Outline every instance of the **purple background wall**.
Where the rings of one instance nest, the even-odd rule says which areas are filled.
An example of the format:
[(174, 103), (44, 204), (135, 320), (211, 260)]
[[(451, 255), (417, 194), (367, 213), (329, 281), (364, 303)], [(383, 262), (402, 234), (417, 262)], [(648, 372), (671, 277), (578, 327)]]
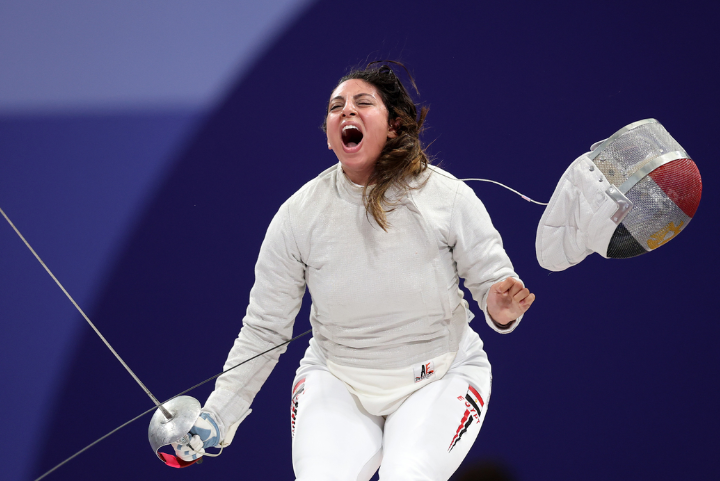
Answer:
[[(566, 166), (592, 144), (630, 122), (649, 117), (658, 118), (696, 160), (706, 188), (696, 218), (680, 237), (652, 254), (616, 262), (594, 256), (566, 272), (550, 274), (539, 267), (534, 255), (535, 228), (543, 210), (491, 184), (472, 185), (485, 203), (519, 273), (539, 298), (521, 327), (510, 336), (500, 336), (475, 321), (494, 367), (494, 389), (489, 414), (468, 460), (501, 459), (521, 479), (716, 478), (718, 366), (712, 273), (719, 266), (713, 248), (719, 232), (713, 221), (720, 201), (714, 188), (718, 174), (712, 143), (717, 134), (718, 7), (699, 2), (665, 7), (653, 2), (612, 2), (594, 7), (566, 0), (547, 7), (533, 2), (477, 3), (418, 6), (416, 2), (365, 2), (362, 6), (322, 1), (286, 13), (250, 53), (232, 52), (218, 59), (236, 63), (234, 74), (219, 69), (206, 89), (179, 88), (177, 97), (156, 101), (162, 88), (127, 94), (127, 102), (106, 102), (109, 93), (65, 103), (52, 100), (72, 97), (67, 89), (47, 98), (50, 113), (38, 102), (0, 101), (0, 204), (124, 358), (158, 398), (167, 398), (218, 371), (238, 330), (252, 282), (255, 258), (271, 216), (286, 198), (336, 159), (327, 149), (319, 127), (330, 90), (348, 66), (379, 58), (398, 58), (411, 67), (422, 93), (418, 100), (431, 108), (425, 140), (446, 169), (461, 177), (484, 177), (504, 182), (534, 198), (546, 201)], [(14, 444), (7, 449), (9, 479), (31, 479), (152, 404), (91, 331), (7, 225), (0, 229), (0, 358), (3, 368), (0, 400)], [(146, 440), (148, 417), (129, 426), (57, 471), (49, 479), (102, 478), (192, 479), (231, 476), (246, 479), (292, 479), (288, 414), (290, 381), (308, 340), (291, 345), (260, 394), (230, 449), (220, 457), (185, 470), (172, 470), (154, 459)], [(160, 23), (180, 39), (194, 31), (176, 20)], [(307, 302), (297, 319), (295, 333), (308, 329)], [(149, 72), (139, 85), (162, 85)], [(212, 387), (205, 386), (192, 394), (203, 401)], [(145, 50), (129, 48), (127, 65)], [(111, 26), (114, 15), (97, 16)], [(210, 51), (213, 42), (197, 42)], [(238, 24), (246, 17), (234, 10)], [(105, 28), (90, 33), (102, 38)]]

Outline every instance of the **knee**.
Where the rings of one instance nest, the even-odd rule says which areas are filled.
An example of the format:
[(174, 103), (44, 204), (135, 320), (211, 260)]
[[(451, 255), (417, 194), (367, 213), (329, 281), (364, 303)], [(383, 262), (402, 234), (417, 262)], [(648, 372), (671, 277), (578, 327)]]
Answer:
[(308, 473), (296, 478), (296, 481), (334, 481), (338, 478), (336, 478), (327, 473)]
[(449, 473), (444, 473), (445, 469), (437, 464), (439, 460), (421, 459), (411, 457), (407, 457), (403, 459), (390, 460), (384, 461), (380, 467), (380, 477), (381, 481), (446, 481), (452, 473), (451, 469)]
[(296, 481), (369, 481), (375, 473), (380, 465), (382, 458), (382, 449), (380, 449), (363, 464), (360, 464), (356, 458), (342, 460), (337, 457), (331, 457), (311, 459), (306, 458), (301, 461), (294, 462), (294, 466), (296, 477)]
[(410, 465), (401, 465), (395, 464), (390, 466), (386, 466), (383, 464), (380, 470), (380, 479), (383, 481), (439, 481), (441, 478), (434, 477), (433, 473), (425, 469)]
[[(334, 469), (326, 465), (319, 465), (315, 466), (307, 466), (301, 469), (295, 469), (296, 481), (334, 481), (350, 479), (346, 473), (344, 473), (340, 470)], [(352, 481), (356, 481), (353, 478)]]
[(325, 469), (319, 467), (312, 470), (305, 470), (296, 477), (296, 481), (357, 481), (357, 475), (353, 475), (345, 472)]

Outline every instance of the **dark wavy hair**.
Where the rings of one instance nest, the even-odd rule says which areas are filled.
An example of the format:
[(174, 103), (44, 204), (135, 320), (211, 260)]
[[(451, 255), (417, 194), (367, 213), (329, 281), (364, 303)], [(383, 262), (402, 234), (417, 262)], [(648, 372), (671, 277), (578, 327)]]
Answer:
[[(429, 109), (423, 106), (418, 114), (416, 106), (402, 83), (389, 64), (398, 65), (405, 70), (415, 91), (419, 93), (414, 80), (405, 66), (397, 61), (385, 60), (371, 62), (363, 69), (352, 70), (338, 81), (337, 86), (348, 80), (360, 79), (375, 87), (388, 111), (388, 123), (394, 127), (397, 134), (396, 138), (388, 139), (363, 190), (363, 200), (367, 213), (372, 215), (380, 227), (386, 231), (389, 225), (386, 214), (394, 209), (399, 199), (389, 199), (387, 195), (389, 189), (395, 187), (404, 193), (413, 188), (420, 188), (422, 184), (411, 188), (410, 182), (427, 169), (430, 160), (419, 138)], [(326, 132), (327, 110), (325, 120), (322, 125), (322, 130)], [(374, 186), (368, 193), (368, 185)]]

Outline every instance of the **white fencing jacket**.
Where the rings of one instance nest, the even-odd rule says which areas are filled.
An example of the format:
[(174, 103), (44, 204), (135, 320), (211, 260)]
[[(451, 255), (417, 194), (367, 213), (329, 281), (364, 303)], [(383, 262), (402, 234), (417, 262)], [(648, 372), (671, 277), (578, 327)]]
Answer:
[[(310, 319), (314, 338), (328, 362), (352, 372), (364, 369), (398, 369), (456, 352), (460, 338), (468, 321), (462, 292), (458, 287), (460, 277), (478, 302), (490, 327), (499, 332), (510, 332), (516, 328), (520, 319), (504, 330), (487, 315), (486, 302), (489, 289), (494, 283), (517, 276), (485, 208), (472, 189), (437, 167), (431, 167), (410, 185), (419, 187), (401, 196), (394, 210), (388, 213), (389, 229), (384, 232), (366, 211), (362, 199), (362, 187), (351, 182), (337, 163), (306, 184), (283, 204), (271, 222), (261, 248), (255, 270), (256, 277), (243, 325), (225, 364), (226, 369), (291, 338), (293, 325), (307, 285), (312, 298)], [(222, 431), (246, 417), (250, 404), (286, 348), (279, 348), (217, 378), (216, 387), (203, 408), (221, 421)]]

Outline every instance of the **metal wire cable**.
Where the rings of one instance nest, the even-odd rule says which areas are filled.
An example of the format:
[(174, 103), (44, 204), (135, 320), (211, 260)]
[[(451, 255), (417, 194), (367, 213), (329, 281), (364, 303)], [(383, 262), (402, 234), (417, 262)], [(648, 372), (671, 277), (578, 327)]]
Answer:
[(511, 188), (499, 182), (487, 179), (475, 178), (468, 178), (458, 179), (444, 174), (436, 168), (430, 168), (436, 174), (443, 176), (452, 180), (463, 181), (476, 181), (487, 182), (495, 184), (505, 188), (518, 195), (527, 201), (540, 205), (548, 205), (548, 203), (543, 203), (532, 199), (526, 196), (518, 191)]
[[(105, 439), (119, 430), (158, 408), (156, 405), (128, 421), (119, 426), (98, 439), (80, 450), (34, 480), (39, 481), (47, 476), (68, 462), (81, 454), (87, 450)], [(250, 358), (199, 383), (175, 395), (162, 403), (162, 405), (208, 382), (213, 380), (226, 373), (273, 350), (288, 344), (312, 332), (312, 328), (287, 341), (273, 347)]]
[(515, 193), (527, 201), (540, 205), (548, 205), (548, 203), (544, 203), (536, 201), (513, 189), (499, 182), (487, 179), (473, 178), (468, 178), (464, 179), (456, 179), (462, 181), (479, 181), (493, 183), (497, 185), (501, 186)]

